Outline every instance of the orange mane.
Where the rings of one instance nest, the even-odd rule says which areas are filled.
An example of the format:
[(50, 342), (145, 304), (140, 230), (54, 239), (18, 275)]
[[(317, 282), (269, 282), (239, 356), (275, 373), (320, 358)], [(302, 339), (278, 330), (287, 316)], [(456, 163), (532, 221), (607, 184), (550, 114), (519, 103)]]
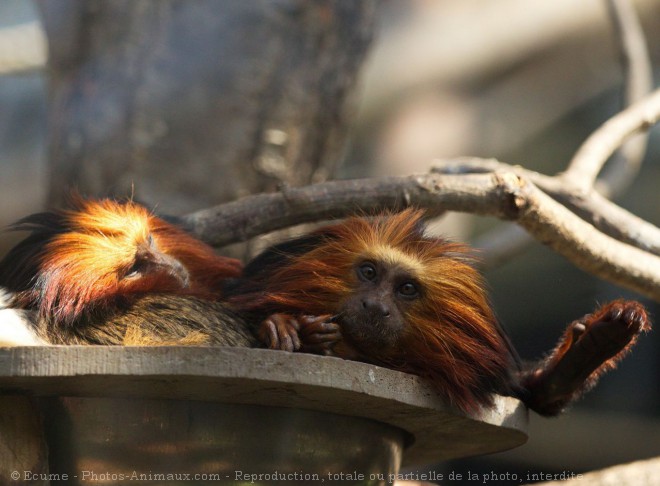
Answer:
[[(240, 275), (241, 266), (237, 260), (217, 256), (212, 248), (152, 214), (144, 207), (131, 201), (121, 202), (109, 199), (97, 200), (85, 200), (75, 197), (72, 209), (34, 215), (19, 221), (13, 228), (20, 230), (29, 230), (33, 233), (10, 252), (0, 266), (10, 270), (0, 273), (7, 276), (3, 285), (22, 292), (23, 301), (37, 307), (45, 315), (53, 316), (56, 320), (70, 323), (86, 311), (98, 311), (136, 293), (156, 292), (167, 293), (188, 293), (199, 296), (219, 296), (222, 280)], [(170, 276), (160, 273), (133, 280), (123, 278), (135, 260), (137, 247), (148, 244), (156, 247), (159, 252), (174, 258), (186, 269), (189, 275), (189, 288), (183, 290), (181, 283)]]

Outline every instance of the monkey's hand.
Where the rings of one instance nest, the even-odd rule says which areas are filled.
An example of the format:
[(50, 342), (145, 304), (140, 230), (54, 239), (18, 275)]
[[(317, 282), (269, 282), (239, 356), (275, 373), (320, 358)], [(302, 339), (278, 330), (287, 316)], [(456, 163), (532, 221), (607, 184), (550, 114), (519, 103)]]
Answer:
[(262, 322), (257, 332), (258, 339), (270, 349), (281, 350), (292, 352), (297, 351), (301, 348), (301, 342), (299, 336), (300, 325), (297, 319), (290, 315), (286, 314), (272, 314)]
[(333, 349), (334, 345), (342, 340), (340, 325), (332, 321), (333, 316), (326, 315), (320, 316), (303, 316), (299, 319), (300, 325), (300, 337), (302, 341), (302, 351), (306, 352), (331, 356), (335, 355)]
[(644, 308), (639, 302), (619, 300), (609, 303), (598, 310), (569, 325), (562, 339), (553, 353), (541, 365), (524, 377), (523, 382), (530, 394), (527, 405), (542, 415), (556, 415), (570, 402), (595, 385), (599, 377), (607, 371), (614, 368), (619, 360), (628, 352), (641, 332), (649, 330), (651, 326)]
[(309, 353), (341, 357), (345, 359), (360, 359), (360, 355), (342, 339), (340, 324), (333, 322), (333, 315), (311, 316), (306, 315), (297, 317), (286, 314), (273, 314), (262, 322), (257, 333), (259, 340), (271, 349), (282, 350), (291, 352), (298, 351)]

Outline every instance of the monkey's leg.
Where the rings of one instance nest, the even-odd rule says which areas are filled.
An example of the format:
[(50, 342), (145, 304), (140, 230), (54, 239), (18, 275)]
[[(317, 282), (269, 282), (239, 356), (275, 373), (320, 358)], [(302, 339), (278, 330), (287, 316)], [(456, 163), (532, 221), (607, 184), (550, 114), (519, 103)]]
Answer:
[(522, 383), (529, 393), (527, 400), (528, 407), (543, 415), (557, 415), (570, 402), (592, 387), (603, 373), (615, 367), (617, 362), (623, 357), (634, 344), (639, 334), (650, 329), (645, 309), (641, 304), (633, 301), (614, 301), (596, 311), (569, 325), (558, 345), (551, 355), (523, 377)]

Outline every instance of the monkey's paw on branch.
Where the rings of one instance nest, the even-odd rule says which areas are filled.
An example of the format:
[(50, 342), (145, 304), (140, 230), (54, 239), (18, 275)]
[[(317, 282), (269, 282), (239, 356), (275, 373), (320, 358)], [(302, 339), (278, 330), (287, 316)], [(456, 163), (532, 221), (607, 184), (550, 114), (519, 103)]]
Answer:
[(618, 300), (605, 305), (598, 310), (569, 325), (563, 337), (551, 355), (523, 378), (523, 383), (530, 394), (527, 406), (543, 415), (558, 415), (566, 405), (594, 386), (601, 375), (607, 371), (613, 369), (634, 344), (640, 333), (650, 330), (651, 326), (644, 308), (639, 302)]

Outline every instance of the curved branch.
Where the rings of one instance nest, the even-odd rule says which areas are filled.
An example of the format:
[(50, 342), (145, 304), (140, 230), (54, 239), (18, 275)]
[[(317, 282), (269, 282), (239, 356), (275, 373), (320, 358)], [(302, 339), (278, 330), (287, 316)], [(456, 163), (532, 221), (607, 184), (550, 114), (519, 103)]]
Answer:
[(434, 211), (449, 210), (469, 212), (516, 221), (538, 240), (548, 245), (580, 268), (599, 277), (629, 288), (660, 301), (660, 258), (615, 240), (601, 233), (540, 190), (531, 182), (512, 171), (487, 174), (443, 175), (436, 174), (344, 181), (333, 181), (284, 191), (279, 193), (250, 196), (237, 201), (194, 213), (182, 219), (187, 227), (205, 241), (220, 246), (293, 225), (329, 218), (346, 216), (359, 211), (374, 211), (412, 206), (428, 208)]
[[(539, 188), (570, 209), (605, 234), (625, 243), (650, 252), (656, 255), (660, 255), (660, 228), (642, 219), (613, 203), (594, 191), (584, 194), (579, 192), (573, 185), (572, 181), (566, 181), (525, 169), (519, 166), (511, 166), (493, 159), (464, 158), (442, 161), (436, 160), (433, 170), (440, 173), (451, 174), (486, 173), (497, 171), (511, 171), (534, 182)], [(492, 251), (496, 251), (498, 260), (504, 260), (507, 253), (506, 249), (498, 248)], [(512, 249), (511, 256), (520, 253), (521, 239), (516, 237), (516, 248)]]
[[(280, 192), (248, 196), (239, 200), (186, 215), (178, 222), (206, 242), (215, 246), (222, 246), (241, 241), (273, 231), (300, 224), (344, 217), (360, 213), (371, 213), (386, 210), (398, 210), (410, 206), (418, 206), (437, 210), (450, 209), (461, 211), (475, 211), (479, 204), (497, 204), (498, 200), (483, 187), (484, 176), (462, 176), (458, 177), (430, 175), (331, 181), (314, 185), (292, 188), (284, 188)], [(434, 194), (429, 193), (429, 184), (433, 184)], [(472, 199), (466, 198), (466, 194), (472, 195)], [(480, 203), (479, 197), (486, 199)]]
[[(629, 106), (650, 93), (653, 87), (652, 65), (642, 27), (631, 0), (606, 0), (619, 50), (625, 78), (624, 83), (624, 106)], [(597, 190), (606, 197), (615, 197), (628, 187), (639, 171), (645, 154), (648, 142), (648, 134), (640, 134), (629, 139), (619, 150), (612, 163), (607, 166), (596, 182)]]
[[(627, 188), (639, 171), (646, 149), (648, 138), (646, 133), (630, 137), (624, 132), (618, 142), (615, 138), (612, 145), (590, 159), (584, 152), (578, 151), (567, 173), (557, 177), (548, 177), (537, 173), (517, 171), (526, 175), (547, 193), (571, 208), (579, 215), (596, 226), (610, 236), (660, 255), (660, 230), (613, 204), (604, 198), (617, 196)], [(606, 0), (612, 21), (617, 42), (620, 49), (625, 77), (625, 89), (624, 105), (629, 106), (651, 92), (653, 82), (650, 58), (640, 23), (633, 6), (629, 0)], [(496, 241), (488, 245), (485, 251), (485, 266), (502, 263), (521, 253), (534, 240), (513, 229), (505, 230), (498, 229), (480, 238), (482, 242), (492, 236)], [(589, 150), (594, 147), (601, 148), (610, 136), (609, 130), (603, 132), (604, 127), (586, 141), (581, 150)], [(617, 154), (598, 178), (598, 174), (612, 152), (625, 139), (625, 143), (618, 149)], [(579, 180), (581, 170), (586, 170), (588, 177)], [(464, 166), (464, 172), (473, 172), (476, 168), (473, 163), (472, 171)], [(483, 171), (485, 161), (479, 161)], [(513, 233), (507, 237), (507, 231)]]
[(623, 143), (631, 135), (647, 130), (660, 120), (660, 90), (656, 90), (651, 94), (608, 120), (586, 140), (578, 150), (570, 163), (568, 168), (561, 176), (564, 180), (571, 181), (582, 193), (591, 190), (602, 167), (607, 160)]

